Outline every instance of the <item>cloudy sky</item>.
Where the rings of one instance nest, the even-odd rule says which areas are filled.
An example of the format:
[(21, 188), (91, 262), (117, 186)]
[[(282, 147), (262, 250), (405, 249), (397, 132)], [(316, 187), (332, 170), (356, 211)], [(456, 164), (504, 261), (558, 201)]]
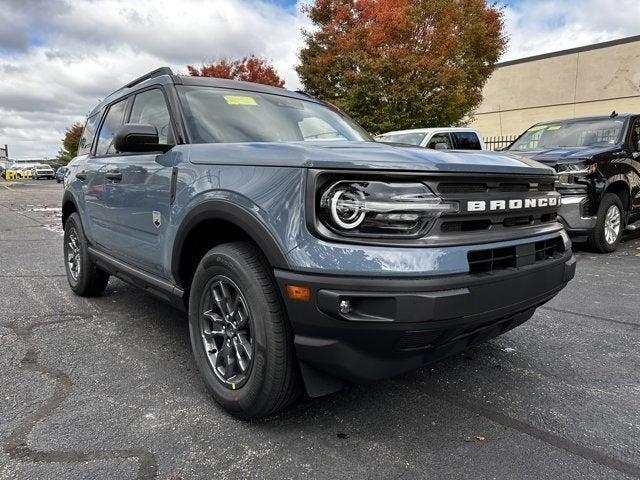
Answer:
[[(11, 158), (32, 159), (56, 156), (65, 127), (81, 119), (102, 98), (131, 79), (159, 66), (168, 65), (178, 72), (186, 72), (186, 65), (224, 57), (235, 58), (253, 53), (271, 59), (289, 88), (298, 88), (299, 82), (293, 69), (301, 43), (300, 29), (309, 24), (300, 10), (300, 0), (0, 0), (0, 144), (8, 144)], [(510, 41), (504, 60), (564, 49), (639, 34), (640, 2), (636, 0), (501, 0), (506, 9), (506, 26)]]

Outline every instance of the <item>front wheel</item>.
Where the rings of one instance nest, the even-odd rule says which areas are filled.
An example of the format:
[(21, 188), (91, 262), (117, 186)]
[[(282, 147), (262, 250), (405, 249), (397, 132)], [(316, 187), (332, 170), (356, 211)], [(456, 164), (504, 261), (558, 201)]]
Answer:
[(94, 265), (91, 261), (88, 251), (88, 244), (82, 228), (81, 220), (77, 213), (72, 213), (64, 224), (64, 254), (65, 266), (68, 282), (71, 288), (77, 295), (84, 296), (96, 296), (101, 294), (105, 289), (108, 283), (109, 275), (105, 272)]
[(217, 402), (230, 413), (244, 419), (264, 417), (284, 408), (295, 400), (300, 391), (291, 329), (273, 279), (270, 267), (259, 250), (252, 244), (245, 242), (235, 242), (215, 247), (204, 256), (197, 269), (192, 284), (189, 303), (189, 316), (190, 336), (196, 362), (207, 388)]
[(590, 236), (589, 241), (590, 245), (597, 251), (601, 253), (609, 253), (615, 251), (620, 243), (625, 226), (626, 213), (620, 197), (612, 193), (606, 193), (603, 197), (599, 206), (596, 224), (593, 232)]

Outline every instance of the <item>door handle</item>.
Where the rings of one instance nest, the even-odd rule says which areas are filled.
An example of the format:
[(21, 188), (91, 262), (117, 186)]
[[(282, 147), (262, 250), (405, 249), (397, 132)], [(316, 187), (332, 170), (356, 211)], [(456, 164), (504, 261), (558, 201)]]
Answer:
[(75, 177), (80, 180), (82, 181), (86, 180), (87, 174), (83, 171), (75, 174)]
[(105, 173), (105, 178), (112, 181), (113, 182), (118, 182), (122, 180), (122, 173), (117, 171), (113, 171)]

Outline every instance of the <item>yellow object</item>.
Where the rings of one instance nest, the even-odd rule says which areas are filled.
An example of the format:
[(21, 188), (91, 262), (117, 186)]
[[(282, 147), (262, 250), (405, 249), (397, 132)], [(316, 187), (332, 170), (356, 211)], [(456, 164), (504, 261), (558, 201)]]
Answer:
[(225, 95), (224, 97), (227, 104), (232, 105), (253, 106), (257, 106), (257, 103), (254, 98), (249, 96), (229, 95)]
[(297, 300), (307, 302), (311, 299), (311, 290), (306, 287), (294, 285), (287, 285), (286, 287), (289, 298), (293, 300)]

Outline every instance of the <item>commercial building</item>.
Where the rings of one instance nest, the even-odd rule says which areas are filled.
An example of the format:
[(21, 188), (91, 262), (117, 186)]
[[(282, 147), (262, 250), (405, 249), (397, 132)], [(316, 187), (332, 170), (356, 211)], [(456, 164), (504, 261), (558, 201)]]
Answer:
[(483, 89), (483, 101), (474, 114), (470, 126), (479, 130), (484, 137), (505, 137), (519, 134), (533, 124), (543, 121), (571, 117), (616, 112), (640, 112), (640, 35), (617, 40), (500, 63)]

